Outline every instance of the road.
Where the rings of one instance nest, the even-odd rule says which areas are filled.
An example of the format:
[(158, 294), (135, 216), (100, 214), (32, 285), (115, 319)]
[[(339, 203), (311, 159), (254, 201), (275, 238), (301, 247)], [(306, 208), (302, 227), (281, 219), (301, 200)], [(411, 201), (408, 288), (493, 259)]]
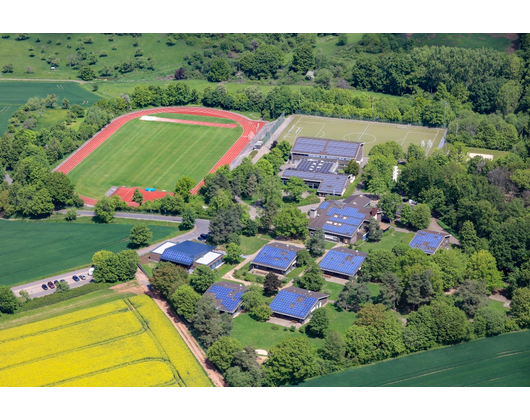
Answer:
[[(81, 269), (58, 275), (21, 285), (15, 286), (10, 289), (18, 296), (21, 289), (28, 292), (31, 298), (40, 297), (54, 293), (55, 289), (42, 290), (42, 285), (51, 281), (65, 279), (69, 284), (71, 288), (79, 287), (88, 283), (92, 278), (87, 275), (88, 267)], [(137, 252), (140, 256), (148, 253), (164, 242), (168, 241), (181, 242), (196, 239), (200, 234), (209, 232), (209, 228), (210, 220), (196, 219), (196, 223), (195, 228), (191, 231), (182, 235), (159, 242), (143, 248), (138, 249)], [(157, 221), (182, 222), (182, 218), (177, 216), (150, 215), (134, 213), (116, 213), (114, 217), (119, 218), (124, 218)], [(76, 282), (72, 279), (73, 275), (79, 276), (79, 273), (87, 276), (87, 280)], [(78, 216), (94, 216), (95, 212), (82, 210), (77, 212)], [(59, 211), (64, 214), (67, 211)]]

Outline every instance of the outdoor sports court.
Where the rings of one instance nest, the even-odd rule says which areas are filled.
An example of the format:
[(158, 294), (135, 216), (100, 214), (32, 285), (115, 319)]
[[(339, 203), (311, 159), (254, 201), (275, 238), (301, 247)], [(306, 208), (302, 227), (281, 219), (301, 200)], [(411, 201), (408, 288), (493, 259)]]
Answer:
[(365, 142), (364, 153), (366, 157), (373, 146), (389, 141), (396, 141), (406, 150), (411, 143), (423, 146), (429, 156), (433, 150), (438, 147), (445, 133), (446, 129), (402, 125), (396, 124), (320, 117), (297, 115), (280, 136), (277, 141), (286, 140), (292, 144), (298, 136), (312, 137), (361, 142)]

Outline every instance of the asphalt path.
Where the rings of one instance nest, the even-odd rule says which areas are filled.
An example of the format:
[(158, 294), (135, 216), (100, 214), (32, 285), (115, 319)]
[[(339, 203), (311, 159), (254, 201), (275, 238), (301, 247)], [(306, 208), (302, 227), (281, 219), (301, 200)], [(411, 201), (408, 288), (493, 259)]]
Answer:
[[(21, 285), (15, 286), (10, 289), (18, 296), (21, 289), (28, 292), (31, 298), (40, 297), (54, 293), (56, 289), (43, 290), (42, 284), (46, 284), (50, 281), (52, 281), (64, 279), (70, 286), (70, 288), (74, 288), (82, 286), (93, 280), (88, 274), (89, 267), (54, 276)], [(138, 249), (137, 252), (140, 256), (148, 253), (166, 241), (181, 242), (196, 239), (202, 234), (207, 234), (209, 231), (210, 220), (197, 219), (194, 230), (182, 235), (159, 242), (143, 248)], [(133, 213), (116, 213), (113, 217), (154, 221), (166, 221), (180, 223), (183, 218), (176, 216), (171, 216), (153, 215)], [(94, 216), (95, 212), (82, 210), (77, 212), (78, 216)], [(79, 277), (80, 274), (85, 275), (87, 280), (81, 280), (77, 282), (72, 279), (75, 274)], [(64, 214), (67, 211), (59, 211)]]

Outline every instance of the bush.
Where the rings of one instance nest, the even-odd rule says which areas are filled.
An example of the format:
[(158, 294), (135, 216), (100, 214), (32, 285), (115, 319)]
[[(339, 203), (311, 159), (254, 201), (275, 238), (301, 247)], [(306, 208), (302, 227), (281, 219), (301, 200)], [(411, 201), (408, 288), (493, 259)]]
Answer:
[(260, 322), (264, 322), (268, 320), (272, 314), (272, 310), (267, 306), (263, 305), (256, 308), (251, 312), (251, 316), (257, 321)]
[(68, 221), (73, 221), (77, 219), (77, 210), (74, 208), (69, 208), (66, 213), (65, 220)]

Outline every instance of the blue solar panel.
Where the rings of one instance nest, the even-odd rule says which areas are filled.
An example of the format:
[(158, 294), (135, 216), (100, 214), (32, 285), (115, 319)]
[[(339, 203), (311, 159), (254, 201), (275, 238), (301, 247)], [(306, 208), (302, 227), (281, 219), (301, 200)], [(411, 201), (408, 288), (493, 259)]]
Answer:
[(296, 257), (297, 253), (293, 251), (282, 249), (271, 246), (265, 245), (261, 250), (252, 262), (253, 263), (259, 263), (278, 268), (286, 269)]
[(237, 307), (241, 301), (242, 295), (246, 292), (244, 291), (236, 292), (235, 290), (230, 288), (214, 284), (208, 290), (208, 292), (214, 294), (215, 298), (220, 300), (226, 311), (233, 312)]
[(293, 144), (292, 152), (315, 154), (347, 157), (352, 158), (356, 155), (360, 143), (335, 141), (324, 139), (316, 139), (300, 137), (296, 139), (294, 146)]
[(294, 169), (298, 171), (311, 172), (326, 173), (330, 173), (335, 163), (331, 162), (312, 160), (302, 159)]
[(430, 233), (423, 231), (418, 231), (415, 236), (409, 244), (412, 248), (416, 249), (420, 249), (428, 254), (433, 254), (444, 238), (444, 236)]
[(191, 255), (176, 251), (172, 251), (170, 247), (163, 252), (163, 253), (161, 257), (162, 260), (170, 261), (176, 263), (186, 265), (191, 265), (193, 262), (193, 258)]
[(348, 275), (354, 275), (358, 270), (365, 259), (365, 256), (359, 255), (354, 255), (350, 253), (337, 251), (332, 249), (326, 255), (323, 260), (319, 263), (319, 267), (324, 270), (328, 270)]
[(326, 209), (328, 207), (329, 203), (325, 201), (324, 202), (323, 201), (319, 207), (321, 209)]
[(308, 297), (303, 295), (282, 290), (272, 302), (271, 301), (270, 307), (272, 311), (294, 316), (300, 318), (305, 319), (311, 309), (317, 301), (317, 298), (313, 297)]
[(282, 177), (286, 178), (297, 177), (307, 181), (321, 181), (317, 192), (328, 193), (341, 193), (348, 182), (348, 178), (346, 175), (311, 172), (307, 172), (288, 169), (283, 172)]

